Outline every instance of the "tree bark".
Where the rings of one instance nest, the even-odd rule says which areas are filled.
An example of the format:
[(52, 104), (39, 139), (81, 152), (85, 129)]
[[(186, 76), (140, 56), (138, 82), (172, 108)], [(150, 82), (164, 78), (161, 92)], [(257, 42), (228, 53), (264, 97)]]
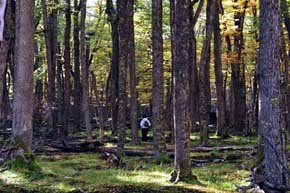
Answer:
[(82, 80), (82, 111), (86, 128), (87, 134), (87, 141), (90, 142), (93, 140), (92, 135), (92, 128), (90, 118), (89, 106), (88, 101), (88, 91), (89, 87), (88, 82), (88, 66), (86, 52), (86, 31), (85, 27), (86, 27), (85, 23), (86, 17), (86, 0), (81, 0), (81, 8), (80, 33), (80, 52), (81, 60)]
[(164, 115), (163, 117), (164, 111), (164, 87), (163, 83), (164, 81), (163, 58), (163, 39), (162, 34), (163, 36), (162, 21), (162, 0), (152, 0), (152, 47), (153, 61), (152, 78), (153, 82), (152, 93), (152, 118), (153, 136), (154, 152), (154, 156), (157, 160), (163, 155), (161, 154), (166, 154), (166, 145), (164, 131), (163, 132), (164, 126)]
[(117, 129), (118, 137), (118, 141), (117, 145), (119, 154), (122, 155), (123, 153), (125, 142), (126, 117), (127, 109), (127, 90), (126, 92), (127, 84), (127, 72), (128, 50), (128, 33), (129, 35), (128, 26), (128, 20), (127, 22), (128, 16), (128, 0), (117, 0), (117, 7), (119, 19), (118, 27), (119, 37), (119, 46), (120, 50), (119, 57), (119, 74), (118, 78), (119, 82), (119, 86), (118, 91), (119, 91), (118, 100), (118, 131)]
[(259, 94), (259, 99), (260, 103), (259, 110), (259, 127), (264, 145), (264, 159), (266, 180), (264, 189), (267, 193), (269, 188), (273, 189), (272, 192), (286, 192), (286, 188), (289, 188), (288, 179), (289, 179), (287, 167), (287, 162), (285, 150), (285, 134), (281, 111), (281, 99), (280, 76), (280, 26), (279, 0), (266, 0), (264, 1), (260, 1), (260, 42), (258, 74)]
[(231, 66), (232, 70), (232, 85), (233, 103), (232, 110), (233, 118), (232, 123), (233, 127), (236, 132), (241, 133), (247, 135), (250, 133), (246, 127), (246, 98), (245, 75), (245, 65), (243, 60), (242, 53), (244, 46), (243, 30), (244, 26), (245, 14), (248, 2), (249, 1), (245, 1), (242, 7), (235, 7), (238, 9), (234, 16), (235, 20), (235, 25), (237, 28), (237, 35), (234, 36), (234, 45), (233, 43), (234, 48), (235, 60), (233, 61)]
[(177, 182), (186, 178), (192, 177), (190, 155), (190, 125), (189, 98), (190, 93), (189, 84), (189, 56), (188, 52), (190, 35), (190, 24), (189, 11), (190, 1), (186, 0), (175, 0), (175, 22), (174, 39), (175, 59), (173, 68), (174, 72), (173, 74), (174, 86), (173, 104), (174, 116), (175, 144), (175, 152), (174, 171), (172, 175), (171, 181)]
[(213, 11), (213, 20), (214, 40), (214, 55), (215, 75), (215, 80), (217, 99), (217, 134), (218, 136), (227, 137), (228, 135), (228, 131), (225, 124), (225, 99), (223, 89), (224, 87), (223, 82), (224, 84), (222, 69), (221, 48), (221, 39), (220, 28), (219, 15), (221, 11), (220, 9), (221, 5), (221, 1), (219, 0), (214, 0), (215, 7)]
[(69, 126), (70, 110), (70, 106), (71, 86), (71, 79), (70, 81), (71, 73), (71, 62), (70, 51), (71, 47), (70, 43), (71, 31), (71, 0), (66, 0), (65, 17), (66, 18), (64, 46), (64, 66), (65, 70), (64, 87), (64, 112), (63, 110), (64, 119), (63, 121), (64, 125), (63, 132), (64, 136), (68, 135)]
[(16, 1), (16, 30), (15, 53), (15, 75), (13, 109), (13, 115), (12, 136), (16, 146), (16, 149), (14, 153), (15, 156), (21, 156), (23, 159), (23, 161), (31, 161), (32, 130), (33, 97), (33, 78), (34, 48), (34, 0), (28, 0), (24, 1), (18, 0), (20, 1)]
[(208, 0), (207, 2), (206, 13), (206, 35), (203, 44), (200, 61), (200, 68), (199, 75), (200, 83), (199, 87), (200, 91), (200, 129), (201, 135), (200, 133), (201, 144), (203, 145), (207, 145), (208, 143), (208, 129), (210, 112), (211, 106), (210, 73), (210, 56), (211, 44), (210, 46), (212, 35), (213, 29), (212, 25), (213, 19), (214, 4), (213, 0)]
[(106, 12), (108, 16), (108, 21), (110, 22), (111, 26), (112, 46), (111, 67), (111, 106), (112, 126), (112, 131), (114, 134), (117, 130), (118, 124), (117, 126), (118, 118), (118, 104), (117, 102), (119, 93), (118, 88), (119, 90), (119, 81), (118, 83), (119, 77), (119, 41), (118, 20), (118, 15), (113, 5), (113, 1), (111, 0), (107, 0), (106, 11)]
[(128, 3), (129, 19), (128, 17), (129, 22), (129, 26), (128, 24), (129, 30), (128, 55), (128, 62), (130, 74), (130, 119), (132, 143), (137, 145), (138, 141), (138, 113), (137, 102), (137, 92), (136, 88), (137, 84), (136, 70), (135, 57), (135, 46), (134, 19), (134, 0), (129, 0)]
[(54, 37), (55, 35), (57, 36), (57, 34), (55, 26), (57, 21), (54, 17), (57, 17), (56, 11), (53, 9), (53, 10), (48, 16), (47, 8), (47, 4), (46, 0), (41, 0), (42, 4), (43, 18), (44, 28), (44, 32), (46, 48), (46, 54), (48, 69), (48, 86), (47, 91), (48, 113), (48, 127), (51, 131), (52, 130), (56, 127), (54, 111), (55, 105), (55, 94), (56, 90), (55, 87), (56, 65), (56, 59), (57, 37)]
[(80, 120), (81, 114), (81, 89), (80, 70), (80, 52), (79, 31), (79, 13), (80, 9), (78, 0), (74, 0), (74, 4), (73, 23), (74, 27), (73, 28), (74, 54), (74, 102), (74, 118), (75, 130), (79, 130), (81, 126), (81, 118)]

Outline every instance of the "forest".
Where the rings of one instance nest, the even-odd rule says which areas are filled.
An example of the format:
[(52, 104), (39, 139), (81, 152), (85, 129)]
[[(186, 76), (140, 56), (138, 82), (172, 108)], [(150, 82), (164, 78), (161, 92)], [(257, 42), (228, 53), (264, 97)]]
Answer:
[(235, 193), (290, 193), (290, 138), (290, 98), (289, 75), (290, 47), (290, 0), (0, 0), (0, 193)]

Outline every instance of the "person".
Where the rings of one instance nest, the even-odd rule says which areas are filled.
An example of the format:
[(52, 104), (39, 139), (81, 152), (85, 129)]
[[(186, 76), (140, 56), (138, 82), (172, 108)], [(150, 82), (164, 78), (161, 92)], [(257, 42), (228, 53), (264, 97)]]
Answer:
[(150, 129), (151, 124), (150, 120), (146, 117), (143, 117), (141, 121), (140, 120), (140, 125), (142, 136), (142, 141), (147, 141), (148, 137), (147, 138), (149, 127)]

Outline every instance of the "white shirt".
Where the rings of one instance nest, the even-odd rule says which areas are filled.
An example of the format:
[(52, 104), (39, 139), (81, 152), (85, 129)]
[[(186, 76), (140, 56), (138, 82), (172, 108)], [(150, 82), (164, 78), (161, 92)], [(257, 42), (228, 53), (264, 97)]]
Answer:
[[(148, 118), (143, 118), (140, 123), (140, 128), (143, 129), (147, 128), (151, 126), (151, 123)], [(147, 122), (147, 126), (146, 124)]]

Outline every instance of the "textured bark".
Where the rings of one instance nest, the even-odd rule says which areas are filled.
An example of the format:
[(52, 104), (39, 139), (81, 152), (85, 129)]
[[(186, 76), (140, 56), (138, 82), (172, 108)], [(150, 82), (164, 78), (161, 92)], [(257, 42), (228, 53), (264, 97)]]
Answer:
[(236, 12), (234, 16), (238, 34), (234, 36), (234, 45), (233, 43), (234, 48), (235, 60), (231, 63), (232, 73), (232, 89), (233, 99), (232, 112), (231, 112), (233, 116), (232, 125), (235, 131), (239, 133), (248, 134), (248, 130), (246, 127), (246, 98), (245, 75), (245, 65), (243, 60), (242, 53), (244, 46), (243, 29), (245, 17), (245, 12), (247, 7), (248, 1), (245, 1), (241, 8), (235, 7), (242, 10)]
[(90, 142), (93, 140), (92, 135), (92, 128), (90, 118), (89, 106), (88, 101), (88, 92), (89, 88), (88, 81), (88, 66), (86, 52), (86, 44), (85, 40), (86, 32), (85, 27), (86, 27), (85, 23), (86, 15), (86, 0), (81, 0), (81, 8), (80, 33), (80, 54), (81, 58), (82, 84), (82, 111), (86, 129), (87, 133), (87, 141)]
[(173, 68), (175, 61), (175, 48), (174, 41), (175, 15), (175, 0), (170, 0), (170, 23), (171, 47), (171, 68), (172, 68), (170, 84), (170, 90), (172, 91), (168, 92), (167, 102), (168, 101), (167, 109), (166, 110), (168, 119), (167, 121), (167, 125), (169, 125), (171, 130), (171, 142), (174, 143), (175, 138), (173, 114), (173, 82), (174, 72)]
[[(66, 135), (63, 129), (64, 113), (64, 97), (63, 92), (64, 94), (63, 79), (63, 64), (60, 58), (61, 57), (58, 57), (57, 60), (57, 72), (56, 76), (57, 80), (56, 84), (57, 92), (57, 138), (60, 139), (64, 139)], [(61, 49), (59, 45), (57, 52), (57, 55), (60, 56), (61, 56), (60, 51), (61, 53)]]
[(6, 4), (7, 6), (6, 0), (2, 0), (1, 4), (0, 5), (0, 42), (4, 40), (4, 34), (5, 20), (5, 16)]
[(128, 61), (130, 76), (130, 119), (132, 143), (137, 145), (138, 141), (138, 122), (137, 93), (136, 87), (137, 83), (136, 71), (135, 58), (135, 46), (134, 19), (134, 0), (129, 0), (128, 3), (129, 19), (128, 17), (129, 23), (129, 34), (128, 57)]
[(218, 136), (227, 137), (228, 135), (228, 131), (225, 124), (225, 100), (223, 88), (223, 82), (224, 84), (222, 69), (221, 48), (221, 41), (220, 26), (219, 17), (220, 11), (221, 11), (219, 7), (221, 7), (220, 5), (221, 1), (219, 0), (214, 0), (215, 8), (214, 7), (213, 20), (214, 40), (214, 55), (215, 75), (215, 80), (217, 99), (217, 134)]
[(64, 87), (64, 112), (63, 110), (64, 119), (63, 121), (64, 125), (63, 132), (65, 136), (67, 136), (69, 128), (70, 108), (71, 85), (70, 75), (71, 73), (71, 61), (70, 52), (71, 44), (70, 46), (71, 28), (71, 2), (70, 0), (66, 0), (65, 18), (66, 18), (65, 32), (64, 49), (64, 66), (65, 70)]
[(80, 117), (81, 113), (81, 90), (80, 71), (80, 54), (79, 35), (79, 13), (80, 9), (79, 6), (79, 2), (78, 0), (74, 0), (74, 4), (73, 23), (73, 28), (74, 54), (74, 93), (73, 91), (74, 97), (74, 122), (75, 128), (76, 130), (80, 129), (81, 125), (81, 121)]
[(198, 7), (194, 15), (193, 13), (193, 9), (194, 3), (191, 3), (191, 5), (189, 8), (189, 12), (190, 22), (192, 26), (191, 25), (190, 37), (189, 56), (190, 68), (189, 73), (190, 71), (190, 102), (191, 124), (191, 128), (195, 131), (199, 130), (198, 129), (198, 125), (196, 124), (199, 120), (199, 101), (197, 100), (199, 97), (199, 80), (198, 76), (197, 55), (197, 48), (195, 34), (194, 29), (199, 15), (203, 6), (204, 1), (200, 0)]
[(43, 18), (44, 28), (44, 32), (46, 48), (46, 56), (48, 68), (48, 86), (47, 90), (48, 114), (48, 127), (50, 130), (54, 129), (56, 125), (55, 120), (54, 110), (55, 102), (55, 94), (56, 90), (55, 87), (56, 65), (56, 61), (57, 39), (57, 29), (56, 27), (57, 23), (57, 19), (54, 17), (58, 17), (55, 8), (49, 15), (48, 13), (47, 4), (46, 0), (41, 0), (42, 4)]
[(21, 1), (16, 1), (16, 30), (15, 53), (15, 75), (14, 90), (13, 111), (13, 115), (12, 136), (15, 143), (17, 149), (14, 155), (18, 155), (23, 157), (25, 161), (31, 161), (24, 158), (28, 158), (31, 153), (32, 135), (32, 123), (33, 101), (33, 76), (30, 76), (33, 74), (34, 52), (34, 0), (27, 0), (23, 1), (19, 0)]
[(126, 92), (127, 84), (127, 70), (126, 70), (128, 58), (128, 33), (129, 35), (128, 26), (128, 20), (127, 22), (128, 16), (128, 0), (117, 0), (117, 8), (119, 19), (118, 31), (119, 33), (119, 46), (120, 50), (119, 57), (119, 74), (118, 78), (119, 82), (119, 86), (118, 91), (119, 91), (118, 102), (118, 131), (117, 129), (118, 137), (118, 141), (117, 145), (119, 154), (123, 154), (124, 147), (125, 143), (125, 133), (126, 125), (127, 103), (127, 90)]
[(207, 2), (206, 13), (206, 35), (203, 44), (200, 61), (200, 68), (199, 75), (200, 83), (199, 87), (200, 91), (200, 129), (201, 135), (200, 133), (201, 143), (203, 145), (207, 145), (208, 141), (208, 129), (210, 112), (211, 104), (210, 83), (210, 48), (210, 44), (212, 36), (213, 29), (212, 24), (213, 18), (214, 4), (213, 0), (208, 0)]
[(286, 192), (285, 188), (289, 188), (288, 181), (289, 177), (287, 167), (287, 162), (285, 150), (285, 125), (283, 125), (281, 110), (280, 106), (281, 102), (280, 75), (279, 64), (280, 66), (280, 26), (279, 0), (265, 0), (260, 2), (260, 43), (258, 72), (259, 100), (260, 105), (259, 108), (259, 127), (264, 145), (264, 157), (266, 181), (264, 189), (267, 193), (267, 188), (273, 188), (272, 192)]
[(164, 80), (163, 59), (163, 39), (162, 34), (163, 36), (162, 21), (162, 0), (152, 0), (152, 47), (153, 61), (152, 78), (153, 82), (152, 93), (152, 120), (153, 134), (154, 154), (155, 158), (159, 159), (162, 154), (166, 154), (166, 146), (165, 137), (163, 129), (164, 125), (163, 121), (164, 121), (163, 115), (164, 113), (164, 88), (163, 84)]
[(190, 92), (189, 85), (189, 55), (188, 53), (190, 33), (189, 5), (190, 1), (186, 0), (175, 0), (175, 22), (174, 39), (175, 59), (173, 68), (174, 70), (174, 90), (173, 101), (174, 119), (175, 141), (175, 153), (174, 170), (173, 175), (171, 180), (175, 182), (192, 176), (191, 168), (190, 153), (190, 114), (188, 105)]
[(118, 114), (118, 103), (117, 103), (119, 92), (118, 90), (119, 86), (119, 81), (118, 83), (119, 77), (119, 41), (118, 20), (118, 15), (113, 5), (113, 1), (111, 0), (107, 0), (106, 8), (106, 12), (108, 16), (108, 21), (110, 22), (111, 26), (112, 46), (111, 67), (111, 106), (112, 126), (112, 130), (114, 134), (117, 130)]

